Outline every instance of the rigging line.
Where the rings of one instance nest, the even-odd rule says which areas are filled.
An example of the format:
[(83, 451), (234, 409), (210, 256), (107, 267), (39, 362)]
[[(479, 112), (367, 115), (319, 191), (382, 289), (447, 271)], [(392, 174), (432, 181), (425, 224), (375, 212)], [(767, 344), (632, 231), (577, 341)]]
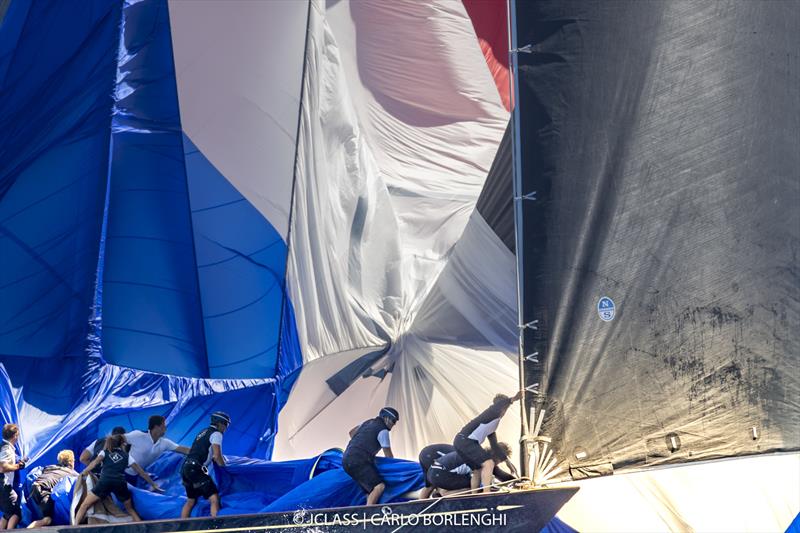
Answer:
[[(421, 516), (441, 501), (447, 498), (452, 498), (465, 495), (468, 495), (472, 493), (479, 494), (483, 487), (479, 487), (478, 489), (464, 489), (457, 491), (451, 491), (446, 495), (434, 499), (434, 502), (422, 510), (408, 516)], [(505, 485), (525, 480), (530, 481), (530, 479), (526, 477), (520, 477), (508, 481), (493, 483), (488, 486), (490, 488), (496, 488), (505, 490), (505, 492), (511, 492), (509, 488)], [(402, 523), (402, 524), (390, 533), (395, 533), (407, 525), (406, 523)]]
[[(298, 107), (298, 116), (295, 137), (295, 149), (292, 181), (286, 239), (286, 255), (283, 278), (281, 282), (282, 296), (278, 326), (277, 353), (273, 375), (278, 375), (283, 353), (283, 344), (281, 340), (283, 336), (283, 322), (288, 296), (287, 278), (290, 260), (292, 225), (294, 213), (295, 197), (298, 168), (299, 148), (299, 141), (302, 122), (303, 108), (303, 103), (305, 96), (305, 88), (308, 62), (307, 58), (310, 39), (310, 33), (312, 0), (308, 0), (306, 30), (303, 58), (303, 65), (300, 83), (300, 97)], [(301, 354), (301, 366), (302, 364), (302, 352)]]

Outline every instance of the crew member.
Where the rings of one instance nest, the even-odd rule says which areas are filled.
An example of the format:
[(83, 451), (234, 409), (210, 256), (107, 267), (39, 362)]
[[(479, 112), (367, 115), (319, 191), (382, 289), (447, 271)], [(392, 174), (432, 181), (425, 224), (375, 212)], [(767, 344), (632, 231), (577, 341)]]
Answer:
[(204, 429), (198, 433), (184, 462), (181, 471), (181, 475), (188, 499), (181, 510), (181, 518), (189, 518), (198, 498), (203, 497), (209, 500), (211, 509), (211, 516), (216, 517), (221, 505), (218, 489), (214, 481), (209, 475), (207, 467), (212, 461), (221, 467), (226, 465), (222, 450), (223, 434), (229, 426), (231, 421), (230, 416), (223, 412), (219, 411), (212, 414), (210, 426)]
[(345, 472), (358, 483), (367, 494), (367, 505), (373, 505), (377, 503), (385, 489), (385, 483), (379, 473), (375, 464), (375, 457), (382, 448), (385, 457), (393, 457), (390, 442), (389, 433), (399, 419), (399, 414), (394, 408), (384, 407), (380, 412), (378, 417), (366, 421), (349, 432), (351, 439), (343, 455), (342, 462)]
[[(97, 439), (91, 444), (84, 449), (79, 457), (80, 462), (85, 465), (87, 465), (96, 458), (100, 451), (104, 450), (105, 442), (107, 437), (104, 436)], [(124, 435), (126, 431), (124, 427), (118, 426), (112, 429), (111, 435), (115, 435), (120, 434)], [(99, 476), (101, 467), (101, 463), (99, 463), (92, 472), (92, 473)], [(130, 445), (126, 443), (126, 451), (129, 451)]]
[(483, 442), (488, 438), (492, 449), (497, 448), (497, 440), (496, 431), (500, 421), (512, 403), (521, 397), (521, 391), (511, 398), (505, 395), (499, 394), (493, 399), (493, 404), (462, 428), (455, 438), (453, 444), (456, 450), (466, 462), (472, 470), (471, 488), (474, 490), (483, 485), (483, 492), (489, 492), (493, 471), (495, 464), (489, 452), (482, 448)]
[(20, 519), (21, 513), (17, 494), (14, 488), (14, 473), (25, 468), (26, 459), (16, 460), (15, 446), (19, 437), (19, 427), (15, 424), (4, 424), (2, 431), (2, 443), (0, 447), (0, 474), (2, 474), (2, 486), (0, 486), (0, 511), (2, 511), (2, 519), (0, 519), (0, 529), (15, 529)]
[(443, 443), (429, 445), (422, 449), (419, 455), (419, 461), (423, 474), (425, 485), (420, 494), (420, 499), (424, 499), (429, 498), (433, 490), (433, 487), (428, 480), (427, 474), (429, 469), (435, 460), (455, 450), (452, 445)]
[(134, 456), (125, 449), (125, 436), (120, 434), (107, 437), (105, 447), (79, 476), (84, 479), (98, 463), (102, 462), (101, 474), (97, 483), (91, 491), (85, 497), (76, 514), (74, 525), (80, 525), (89, 508), (112, 493), (116, 495), (134, 521), (141, 521), (141, 518), (133, 507), (132, 496), (127, 484), (125, 476), (125, 468), (131, 468), (143, 478), (157, 492), (163, 492), (137, 462)]
[[(452, 491), (470, 488), (472, 476), (472, 469), (457, 452), (453, 451), (435, 460), (433, 464), (428, 471), (427, 480), (431, 487), (436, 490), (443, 496)], [(484, 450), (495, 463), (507, 462), (511, 452), (510, 447), (505, 443), (499, 443), (493, 448)], [(493, 470), (493, 476), (502, 481), (509, 481), (514, 479), (515, 477), (496, 466)]]
[(31, 494), (31, 501), (39, 508), (42, 518), (29, 523), (28, 528), (35, 528), (49, 526), (52, 522), (54, 511), (54, 503), (51, 497), (52, 491), (61, 480), (66, 477), (78, 477), (78, 473), (74, 469), (75, 464), (73, 451), (69, 450), (63, 450), (58, 453), (56, 465), (50, 465), (45, 467), (33, 483)]
[[(163, 452), (172, 451), (185, 455), (189, 453), (189, 447), (179, 445), (164, 436), (167, 430), (166, 420), (163, 416), (153, 415), (148, 418), (148, 431), (134, 430), (125, 434), (125, 439), (130, 445), (130, 453), (136, 458), (140, 468), (147, 469)], [(125, 472), (128, 477), (128, 481), (135, 486), (135, 472), (129, 467)]]

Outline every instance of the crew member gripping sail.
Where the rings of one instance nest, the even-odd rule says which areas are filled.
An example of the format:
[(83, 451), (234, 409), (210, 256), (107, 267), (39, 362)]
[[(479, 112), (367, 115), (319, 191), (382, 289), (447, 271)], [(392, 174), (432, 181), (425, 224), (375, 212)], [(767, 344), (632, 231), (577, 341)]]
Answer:
[(419, 499), (425, 499), (430, 497), (434, 489), (428, 480), (428, 472), (430, 468), (436, 460), (445, 455), (456, 450), (451, 444), (440, 443), (427, 446), (420, 451), (418, 458), (423, 474), (425, 485), (420, 494)]
[(37, 506), (42, 518), (33, 521), (28, 525), (28, 529), (51, 526), (55, 512), (55, 503), (52, 497), (52, 492), (56, 485), (65, 477), (78, 477), (78, 473), (74, 469), (74, 453), (70, 450), (61, 450), (57, 457), (58, 463), (44, 468), (33, 483), (30, 499), (31, 503)]
[(493, 404), (462, 428), (455, 438), (453, 444), (456, 450), (472, 470), (471, 489), (474, 490), (481, 486), (483, 487), (483, 492), (489, 492), (495, 463), (490, 454), (480, 446), (488, 438), (492, 450), (496, 449), (498, 445), (496, 431), (500, 421), (512, 403), (520, 398), (522, 393), (518, 392), (515, 396), (511, 397), (501, 394), (494, 397)]
[(221, 504), (217, 486), (209, 474), (207, 467), (213, 460), (218, 466), (225, 466), (225, 460), (222, 451), (223, 434), (230, 424), (231, 420), (229, 415), (218, 410), (211, 415), (210, 426), (199, 432), (194, 441), (181, 469), (181, 475), (188, 499), (181, 510), (181, 518), (189, 518), (198, 498), (203, 497), (208, 498), (211, 508), (210, 513), (212, 517), (217, 517)]
[[(464, 459), (455, 450), (436, 459), (428, 470), (426, 482), (442, 496), (451, 491), (467, 489), (471, 487), (472, 470)], [(511, 450), (508, 444), (501, 442), (495, 447), (485, 451), (490, 454), (491, 458), (496, 465), (504, 461), (511, 467), (509, 459)], [(495, 466), (492, 475), (501, 481), (511, 481), (516, 477)]]
[(92, 490), (87, 494), (76, 514), (74, 525), (80, 525), (89, 509), (96, 503), (113, 493), (123, 504), (126, 510), (135, 522), (142, 521), (133, 505), (132, 496), (125, 477), (125, 470), (130, 467), (150, 484), (155, 492), (164, 492), (137, 463), (133, 455), (127, 452), (125, 436), (117, 434), (107, 437), (104, 448), (80, 475), (81, 479), (87, 477), (98, 463), (102, 462), (102, 466), (99, 480)]
[(385, 483), (379, 473), (375, 464), (375, 457), (382, 448), (385, 457), (393, 457), (390, 442), (389, 433), (399, 419), (398, 411), (390, 407), (384, 407), (380, 412), (378, 417), (366, 421), (349, 432), (351, 439), (343, 455), (342, 462), (345, 472), (358, 483), (367, 494), (367, 505), (374, 505), (378, 502), (385, 489)]

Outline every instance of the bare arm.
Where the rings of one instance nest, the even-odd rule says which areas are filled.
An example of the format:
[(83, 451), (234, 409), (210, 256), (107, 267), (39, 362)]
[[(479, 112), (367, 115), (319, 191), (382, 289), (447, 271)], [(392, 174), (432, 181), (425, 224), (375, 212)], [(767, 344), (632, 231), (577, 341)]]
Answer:
[(92, 453), (88, 450), (84, 449), (81, 454), (79, 458), (80, 462), (85, 465), (88, 465), (92, 460)]
[(218, 444), (212, 444), (212, 459), (217, 465), (221, 466), (225, 466), (226, 463), (221, 451), (221, 446)]
[(393, 458), (394, 457), (393, 454), (391, 447), (383, 447), (382, 449), (385, 457), (389, 458)]
[(190, 450), (188, 447), (184, 446), (178, 446), (174, 451), (181, 454), (186, 455), (188, 454)]
[(349, 432), (349, 437), (352, 438), (354, 438), (353, 437), (357, 431), (359, 426), (354, 426)]
[(130, 465), (132, 469), (148, 483), (154, 490), (158, 491), (162, 490), (142, 468), (139, 464), (135, 463)]
[(515, 479), (515, 476), (506, 472), (497, 465), (493, 470), (493, 476), (502, 482), (506, 482)]
[(82, 477), (86, 477), (102, 460), (102, 458), (98, 456), (95, 459), (90, 461), (87, 465), (85, 469), (81, 472), (80, 476)]
[(516, 467), (512, 461), (510, 460), (506, 460), (505, 465), (506, 463), (506, 466), (514, 477), (518, 477), (518, 472)]
[(0, 462), (0, 472), (11, 472), (16, 471), (21, 469), (24, 464), (22, 461), (16, 463), (12, 463)]

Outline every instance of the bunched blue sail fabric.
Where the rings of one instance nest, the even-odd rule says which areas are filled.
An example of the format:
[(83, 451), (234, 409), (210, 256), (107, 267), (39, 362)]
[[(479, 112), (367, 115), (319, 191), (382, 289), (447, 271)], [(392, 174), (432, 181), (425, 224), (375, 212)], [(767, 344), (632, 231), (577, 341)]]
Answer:
[[(193, 142), (182, 121), (194, 119), (181, 111), (180, 96), (192, 98), (193, 86), (179, 88), (168, 1), (91, 0), (72, 7), (37, 1), (12, 1), (0, 22), (0, 365), (3, 420), (21, 424), (20, 451), (30, 457), (32, 466), (50, 464), (61, 447), (79, 450), (116, 424), (131, 429), (146, 428), (147, 417), (156, 414), (167, 417), (171, 438), (186, 445), (207, 422), (208, 412), (222, 408), (235, 418), (227, 453), (263, 458), (270, 457), (279, 413), (302, 362), (292, 305), (286, 293), (287, 221), (272, 219), (252, 203), (252, 190), (245, 193)], [(290, 196), (270, 192), (287, 188), (293, 178), (290, 171), (267, 178), (258, 192), (287, 213)], [(303, 4), (296, 11), (303, 21), (307, 10)], [(303, 56), (286, 59), (296, 64)]]
[[(227, 464), (225, 468), (213, 467), (212, 474), (218, 484), (223, 505), (220, 515), (229, 515), (364, 505), (365, 495), (358, 485), (341, 469), (341, 451), (335, 450), (307, 459), (293, 461), (275, 462), (239, 457), (226, 456)], [(144, 520), (178, 518), (186, 497), (180, 478), (180, 465), (183, 459), (179, 454), (168, 453), (148, 468), (158, 484), (165, 490), (165, 494), (158, 494), (144, 488), (134, 488), (132, 492), (136, 509)], [(424, 484), (419, 463), (398, 459), (377, 458), (378, 470), (388, 483), (382, 502), (404, 501), (403, 494), (422, 488)], [(68, 509), (71, 498), (71, 482), (62, 482), (53, 493), (56, 504), (58, 523), (68, 523), (68, 517), (62, 516), (60, 509)], [(194, 509), (192, 516), (208, 516), (210, 508), (207, 500), (200, 500)]]

